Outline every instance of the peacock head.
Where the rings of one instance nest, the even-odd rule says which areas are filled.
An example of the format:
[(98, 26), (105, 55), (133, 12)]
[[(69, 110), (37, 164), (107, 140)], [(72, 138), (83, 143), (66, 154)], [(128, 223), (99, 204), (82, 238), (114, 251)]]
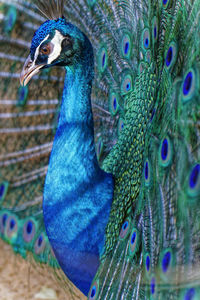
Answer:
[(80, 64), (87, 68), (91, 65), (93, 65), (93, 52), (91, 44), (87, 37), (75, 26), (67, 22), (64, 17), (60, 17), (55, 20), (48, 20), (40, 26), (38, 30), (35, 33), (33, 37), (30, 50), (30, 54), (25, 62), (23, 69), (21, 73), (20, 80), (21, 84), (25, 86), (29, 82), (31, 78), (35, 75), (42, 69), (51, 67), (56, 65), (59, 66), (67, 66), (70, 68), (76, 69)]

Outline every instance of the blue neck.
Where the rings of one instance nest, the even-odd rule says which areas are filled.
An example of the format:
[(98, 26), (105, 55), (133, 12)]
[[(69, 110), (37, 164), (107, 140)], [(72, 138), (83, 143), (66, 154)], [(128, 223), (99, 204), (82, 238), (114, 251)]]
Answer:
[(87, 296), (91, 283), (99, 265), (99, 258), (104, 246), (105, 234), (105, 229), (108, 221), (113, 195), (113, 179), (111, 175), (104, 172), (99, 168), (95, 151), (94, 141), (93, 122), (90, 97), (91, 91), (91, 81), (90, 77), (91, 71), (88, 71), (86, 66), (79, 66), (73, 69), (66, 68), (66, 75), (58, 127), (54, 141), (44, 188), (44, 199), (43, 204), (44, 218), (47, 234), (56, 256), (61, 267), (69, 279)]
[[(66, 67), (66, 73), (63, 94), (63, 98), (58, 126), (58, 127), (62, 125), (62, 123), (69, 123), (80, 122), (85, 123), (92, 122), (91, 98), (90, 100), (92, 84), (92, 79), (89, 71), (83, 70), (83, 66), (78, 65), (73, 68)], [(92, 129), (94, 124), (91, 123)], [(84, 68), (88, 68), (85, 65)], [(89, 76), (89, 79), (86, 78)]]

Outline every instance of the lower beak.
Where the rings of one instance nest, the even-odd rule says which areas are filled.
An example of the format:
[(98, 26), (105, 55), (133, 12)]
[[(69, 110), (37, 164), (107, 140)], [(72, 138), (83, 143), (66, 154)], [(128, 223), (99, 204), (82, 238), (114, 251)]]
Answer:
[(33, 76), (37, 74), (41, 68), (45, 66), (45, 64), (35, 65), (33, 61), (31, 59), (30, 54), (26, 60), (21, 73), (20, 76), (20, 81), (21, 85), (26, 86)]

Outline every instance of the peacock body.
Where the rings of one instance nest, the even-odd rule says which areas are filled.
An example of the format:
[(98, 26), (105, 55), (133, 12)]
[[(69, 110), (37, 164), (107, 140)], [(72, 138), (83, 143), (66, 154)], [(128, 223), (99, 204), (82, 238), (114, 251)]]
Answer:
[[(51, 267), (65, 286), (66, 281), (60, 267), (71, 281), (90, 299), (176, 299), (195, 300), (200, 298), (199, 282), (200, 168), (199, 138), (200, 134), (199, 85), (200, 2), (187, 0), (91, 1), (66, 2), (60, 1), (39, 2), (39, 9), (48, 20), (40, 16), (33, 2), (1, 1), (2, 21), (1, 50), (1, 89), (1, 140), (0, 231), (2, 239), (12, 245), (13, 250), (27, 259), (31, 252), (36, 264)], [(25, 62), (21, 76), (22, 86), (16, 81), (22, 68)], [(27, 42), (36, 29), (31, 45)], [(26, 50), (30, 48), (30, 56), (25, 60)], [(66, 72), (64, 80), (63, 68)]]

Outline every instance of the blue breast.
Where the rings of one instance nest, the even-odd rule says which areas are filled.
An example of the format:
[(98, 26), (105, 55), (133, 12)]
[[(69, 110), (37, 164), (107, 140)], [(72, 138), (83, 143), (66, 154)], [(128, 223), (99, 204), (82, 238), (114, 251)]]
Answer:
[(99, 266), (99, 259), (104, 247), (106, 226), (108, 222), (113, 196), (114, 185), (112, 175), (106, 173), (99, 168), (96, 156), (94, 142), (93, 123), (90, 99), (86, 88), (87, 84), (83, 80), (79, 80), (80, 72), (75, 73), (68, 70), (65, 85), (58, 127), (54, 141), (45, 183), (43, 207), (46, 230), (58, 262), (69, 279), (87, 296), (93, 279)]

